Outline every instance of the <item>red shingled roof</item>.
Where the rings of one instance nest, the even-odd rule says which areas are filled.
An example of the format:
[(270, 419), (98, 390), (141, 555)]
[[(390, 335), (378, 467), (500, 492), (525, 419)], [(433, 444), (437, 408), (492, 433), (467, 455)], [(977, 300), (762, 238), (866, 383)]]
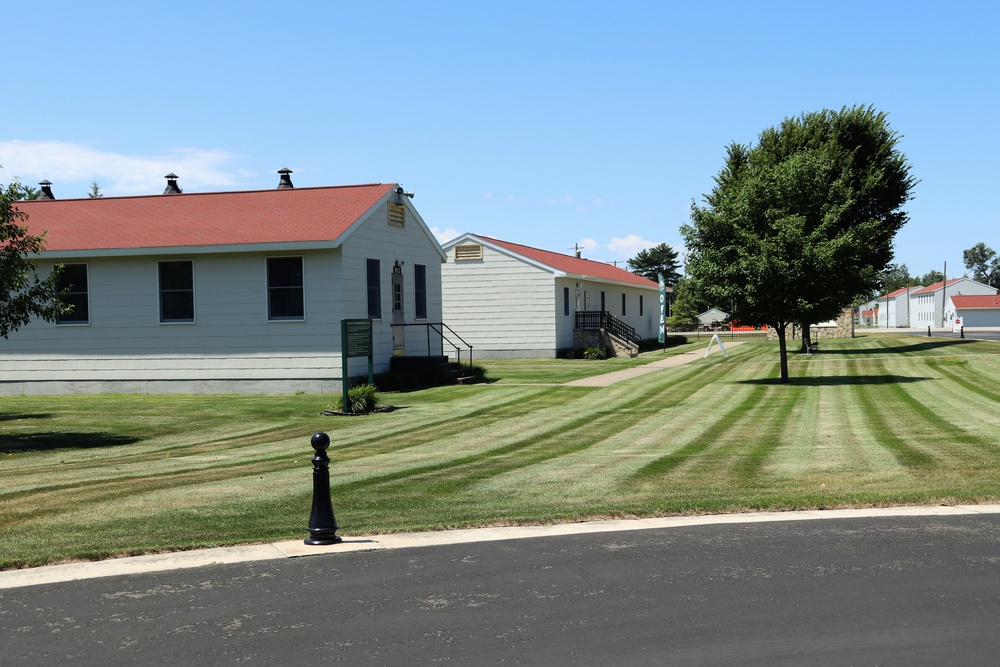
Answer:
[(47, 231), (45, 246), (46, 252), (205, 246), (330, 241), (338, 240), (353, 224), (379, 202), (396, 184), (372, 184), (368, 185), (106, 198), (16, 202), (16, 207), (28, 215), (26, 223), (32, 235)]
[[(944, 287), (944, 281), (939, 281), (910, 293), (912, 294), (936, 292)], [(947, 281), (948, 286), (965, 279), (966, 278), (955, 278)]]
[(900, 288), (878, 298), (885, 299), (894, 298), (909, 292), (911, 293), (923, 288), (911, 286), (907, 287)]
[(1000, 309), (1000, 297), (993, 295), (970, 295), (960, 296), (958, 295), (949, 297), (957, 309)]
[(474, 236), (549, 267), (568, 274), (624, 283), (629, 283), (637, 286), (651, 288), (658, 288), (658, 283), (610, 264), (575, 257), (491, 238), (479, 235)]

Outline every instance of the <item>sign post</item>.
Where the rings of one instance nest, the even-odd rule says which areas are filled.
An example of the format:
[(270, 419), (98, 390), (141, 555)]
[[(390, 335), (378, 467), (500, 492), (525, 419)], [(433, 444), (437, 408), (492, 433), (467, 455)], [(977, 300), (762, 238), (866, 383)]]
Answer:
[(348, 397), (349, 389), (348, 359), (352, 357), (367, 357), (368, 363), (368, 382), (372, 385), (374, 380), (373, 369), (372, 319), (343, 319), (341, 325), (342, 355), (342, 387), (343, 409), (345, 413), (349, 411), (349, 401)]

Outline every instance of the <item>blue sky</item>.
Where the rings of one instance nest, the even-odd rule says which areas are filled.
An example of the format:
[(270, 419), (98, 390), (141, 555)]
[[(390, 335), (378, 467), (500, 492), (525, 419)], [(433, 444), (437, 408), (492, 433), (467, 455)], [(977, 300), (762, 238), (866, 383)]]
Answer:
[(948, 266), (948, 276), (963, 274), (962, 251), (980, 241), (1000, 251), (1000, 225), (992, 197), (998, 182), (1000, 83), (1000, 3), (988, 2), (480, 2), (66, 2), (8, 3), (3, 12), (8, 85), (0, 114), (0, 183), (51, 181), (58, 198), (83, 197), (94, 179), (108, 196), (162, 193), (167, 172), (177, 173), (186, 192), (273, 188), (279, 167), (291, 167), (297, 187), (395, 181), (416, 193), (414, 204), (441, 239), (469, 231), (568, 254), (579, 243), (588, 259), (619, 262), (658, 242), (682, 247), (679, 226), (687, 222), (691, 203), (710, 190), (730, 141), (753, 142), (762, 130), (803, 112), (861, 104), (885, 111), (920, 182), (907, 208), (911, 221), (896, 238), (896, 258), (917, 275)]

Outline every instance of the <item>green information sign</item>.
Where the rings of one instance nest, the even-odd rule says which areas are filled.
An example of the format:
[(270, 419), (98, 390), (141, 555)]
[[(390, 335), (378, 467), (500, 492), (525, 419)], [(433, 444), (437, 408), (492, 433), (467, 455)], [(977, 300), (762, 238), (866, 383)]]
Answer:
[(372, 319), (343, 319), (341, 325), (342, 357), (342, 387), (343, 409), (345, 413), (349, 411), (348, 401), (349, 383), (349, 372), (348, 359), (354, 357), (368, 357), (368, 381), (370, 385), (374, 383), (373, 364)]
[(372, 321), (368, 319), (344, 319), (342, 323), (344, 354), (348, 357), (363, 357), (372, 356)]

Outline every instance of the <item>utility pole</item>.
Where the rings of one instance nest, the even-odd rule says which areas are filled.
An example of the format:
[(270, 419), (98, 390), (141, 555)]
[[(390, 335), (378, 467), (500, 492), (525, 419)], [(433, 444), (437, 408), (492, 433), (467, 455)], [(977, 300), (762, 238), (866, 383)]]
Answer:
[(947, 295), (946, 297), (947, 285), (947, 263), (945, 260), (944, 265), (943, 279), (942, 292), (942, 310), (941, 325), (943, 329), (946, 325), (945, 321), (946, 315), (945, 311), (946, 307), (946, 303)]

